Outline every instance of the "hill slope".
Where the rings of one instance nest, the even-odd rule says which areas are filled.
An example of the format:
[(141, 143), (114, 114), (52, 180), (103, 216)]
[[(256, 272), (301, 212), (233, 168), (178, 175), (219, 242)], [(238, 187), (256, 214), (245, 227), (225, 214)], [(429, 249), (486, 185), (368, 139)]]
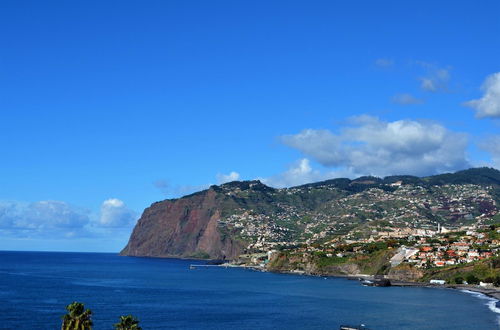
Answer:
[(279, 246), (299, 244), (319, 244), (338, 237), (350, 239), (373, 235), (377, 232), (405, 228), (433, 229), (438, 225), (453, 227), (479, 222), (487, 223), (496, 216), (500, 199), (500, 171), (489, 168), (477, 168), (454, 173), (421, 178), (410, 176), (393, 176), (384, 178), (364, 177), (355, 180), (345, 179), (336, 179), (283, 189), (275, 189), (256, 181), (231, 182), (180, 198), (155, 203), (145, 210), (134, 229), (127, 246), (122, 250), (121, 255), (164, 257), (191, 257), (221, 259), (232, 259), (245, 252), (265, 251)]

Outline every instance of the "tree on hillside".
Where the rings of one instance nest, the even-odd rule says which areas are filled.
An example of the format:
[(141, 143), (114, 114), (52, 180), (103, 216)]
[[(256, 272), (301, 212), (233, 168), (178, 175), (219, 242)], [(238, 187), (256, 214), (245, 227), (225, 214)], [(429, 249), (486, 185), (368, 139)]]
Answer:
[(118, 330), (142, 330), (142, 328), (138, 325), (139, 321), (135, 317), (131, 315), (126, 315), (128, 316), (120, 316), (120, 322), (115, 324), (114, 325), (115, 329)]
[(91, 330), (93, 323), (91, 319), (91, 310), (85, 308), (83, 303), (78, 302), (74, 302), (65, 307), (68, 312), (62, 318), (63, 320), (61, 330)]
[(467, 283), (470, 284), (479, 284), (479, 280), (475, 275), (471, 274), (469, 274), (466, 278)]

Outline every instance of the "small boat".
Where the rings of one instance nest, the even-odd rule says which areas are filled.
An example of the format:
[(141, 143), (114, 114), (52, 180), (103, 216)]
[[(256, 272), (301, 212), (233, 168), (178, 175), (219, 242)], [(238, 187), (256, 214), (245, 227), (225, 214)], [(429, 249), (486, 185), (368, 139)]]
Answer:
[(342, 325), (340, 326), (340, 330), (368, 330), (370, 329), (366, 328), (364, 324), (362, 324), (357, 326), (349, 325)]
[(366, 279), (361, 281), (361, 284), (365, 286), (373, 286), (386, 287), (391, 286), (391, 284), (390, 280), (386, 279), (380, 279), (366, 280)]
[(373, 286), (373, 281), (369, 280), (361, 280), (361, 284), (365, 286)]

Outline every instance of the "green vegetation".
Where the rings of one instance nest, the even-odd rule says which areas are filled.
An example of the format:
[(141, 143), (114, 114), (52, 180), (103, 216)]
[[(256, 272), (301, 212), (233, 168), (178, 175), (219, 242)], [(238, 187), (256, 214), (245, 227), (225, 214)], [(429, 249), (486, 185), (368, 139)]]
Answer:
[(375, 274), (373, 275), (386, 274), (390, 267), (389, 260), (394, 254), (394, 250), (385, 249), (377, 250), (373, 252), (369, 255), (363, 258), (359, 258), (356, 262), (364, 274)]
[(475, 275), (471, 273), (466, 276), (466, 280), (468, 284), (473, 284), (471, 285), (479, 284), (480, 280)]
[(88, 330), (92, 329), (93, 321), (92, 323), (91, 317), (92, 313), (90, 309), (85, 309), (84, 304), (79, 302), (74, 302), (65, 307), (68, 313), (62, 317), (63, 320), (61, 330)]
[(316, 255), (315, 262), (318, 267), (318, 268), (323, 269), (329, 266), (342, 264), (348, 262), (349, 258), (333, 256), (328, 257), (326, 253), (322, 252), (319, 252), (314, 255)]
[[(84, 304), (76, 301), (66, 306), (67, 313), (62, 318), (63, 320), (61, 330), (91, 330), (93, 325), (91, 318), (92, 312), (90, 309), (85, 309)], [(120, 316), (120, 321), (113, 325), (115, 329), (120, 330), (143, 330), (139, 325), (139, 320), (135, 317), (131, 315), (125, 316)]]
[(497, 232), (496, 228), (493, 230), (491, 230), (487, 232), (488, 236), (489, 239), (492, 240), (500, 240), (500, 233), (498, 232)]
[(451, 174), (443, 174), (430, 177), (423, 179), (427, 182), (432, 185), (457, 184), (493, 184), (500, 185), (500, 173), (498, 170), (491, 168), (483, 167), (481, 168), (472, 168), (467, 170), (459, 171), (455, 173)]
[(368, 253), (371, 253), (382, 250), (386, 250), (388, 247), (388, 243), (386, 242), (373, 242), (375, 243), (371, 243), (365, 244), (362, 249)]
[(189, 258), (198, 259), (210, 259), (210, 254), (207, 253), (207, 252), (200, 250), (189, 256)]
[(114, 325), (115, 329), (118, 330), (142, 330), (142, 328), (137, 324), (139, 324), (139, 320), (138, 319), (131, 315), (126, 315), (128, 316), (120, 316), (120, 322), (115, 324)]
[[(274, 270), (305, 270), (308, 264), (307, 270), (324, 274), (329, 274), (334, 275), (344, 273), (345, 269), (358, 270), (362, 273), (367, 274), (386, 274), (390, 269), (389, 259), (394, 255), (395, 251), (391, 246), (398, 243), (398, 241), (389, 241), (387, 242), (379, 242), (364, 244), (356, 244), (342, 245), (337, 247), (333, 250), (309, 252), (302, 252), (299, 250), (282, 250), (278, 256), (272, 259), (269, 265), (269, 269)], [(318, 243), (316, 248), (321, 248)]]
[(425, 275), (421, 280), (425, 282), (437, 278), (445, 280), (449, 283), (461, 284), (465, 280), (469, 284), (478, 284), (479, 282), (494, 283), (500, 284), (500, 257), (495, 257), (495, 258), (463, 264), (437, 268), (432, 268), (425, 270)]

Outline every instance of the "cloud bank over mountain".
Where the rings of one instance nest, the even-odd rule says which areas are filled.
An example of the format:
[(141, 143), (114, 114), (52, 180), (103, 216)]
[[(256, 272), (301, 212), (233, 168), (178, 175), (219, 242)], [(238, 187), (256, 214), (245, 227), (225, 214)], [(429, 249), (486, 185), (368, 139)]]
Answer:
[(467, 134), (452, 131), (437, 123), (429, 121), (401, 120), (389, 122), (370, 116), (353, 117), (349, 126), (341, 128), (339, 134), (323, 129), (306, 129), (296, 134), (282, 136), (281, 140), (284, 144), (297, 150), (326, 167), (339, 169), (358, 174), (383, 176), (395, 174), (410, 174), (420, 176), (452, 171), (463, 169), (472, 166), (467, 158), (466, 151), (468, 144), (468, 138)]
[(228, 174), (222, 174), (220, 173), (216, 175), (216, 177), (218, 184), (222, 184), (228, 182), (239, 180), (240, 176), (240, 174), (234, 171), (232, 171)]
[(284, 172), (267, 178), (259, 178), (262, 182), (273, 187), (277, 187), (278, 188), (302, 185), (302, 184), (325, 180), (333, 177), (335, 175), (332, 173), (324, 173), (311, 167), (310, 160), (306, 158), (304, 158), (297, 161), (290, 165), (288, 169)]

